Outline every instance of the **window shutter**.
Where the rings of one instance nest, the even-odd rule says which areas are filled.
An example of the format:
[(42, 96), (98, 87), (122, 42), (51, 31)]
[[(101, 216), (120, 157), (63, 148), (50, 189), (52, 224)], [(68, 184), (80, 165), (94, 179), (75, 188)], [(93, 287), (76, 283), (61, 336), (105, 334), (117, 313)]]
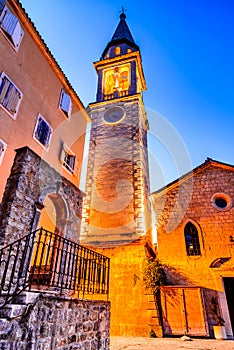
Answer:
[(10, 81), (5, 77), (7, 76), (3, 76), (0, 87), (0, 103), (2, 103), (7, 92), (7, 90), (10, 84)]
[(2, 161), (2, 160), (4, 156), (4, 155), (7, 145), (4, 141), (0, 139), (0, 166)]
[(74, 175), (78, 176), (76, 175), (78, 175), (79, 166), (79, 162), (77, 157), (75, 157), (74, 171)]
[(64, 148), (64, 145), (61, 150), (60, 160), (62, 164), (63, 164), (65, 160), (66, 152)]
[(6, 2), (6, 0), (0, 0), (0, 14), (1, 14)]
[(3, 152), (4, 152), (5, 148), (4, 146), (5, 146), (3, 142), (0, 140), (0, 158)]
[(0, 24), (2, 28), (10, 37), (15, 47), (18, 47), (20, 43), (24, 33), (16, 16), (13, 15), (10, 10), (6, 7), (5, 7), (0, 20)]
[(22, 30), (19, 22), (18, 21), (15, 27), (14, 31), (12, 35), (12, 39), (15, 46), (18, 47), (20, 43), (24, 33), (23, 30)]
[(10, 80), (5, 74), (3, 72), (0, 78), (0, 104), (8, 110), (14, 118), (17, 111), (20, 101), (22, 97), (22, 93), (19, 90)]
[(17, 89), (13, 86), (11, 90), (11, 98), (9, 103), (7, 107), (9, 111), (13, 114), (17, 113), (16, 112), (19, 101), (21, 99), (21, 95)]
[(65, 112), (67, 116), (70, 116), (71, 114), (71, 107), (72, 109), (71, 99), (70, 95), (69, 95), (65, 92), (66, 91), (62, 89), (60, 101), (60, 108)]
[(18, 22), (18, 20), (10, 11), (7, 7), (6, 7), (3, 13), (3, 15), (1, 21), (1, 26), (8, 34), (12, 36), (14, 32), (16, 26)]

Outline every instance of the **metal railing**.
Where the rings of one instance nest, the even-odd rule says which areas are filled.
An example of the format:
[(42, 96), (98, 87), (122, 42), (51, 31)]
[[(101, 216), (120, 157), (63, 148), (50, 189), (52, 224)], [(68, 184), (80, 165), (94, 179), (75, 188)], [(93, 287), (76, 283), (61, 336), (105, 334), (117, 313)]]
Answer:
[(80, 297), (80, 293), (84, 298), (84, 294), (106, 294), (108, 297), (109, 287), (109, 272), (110, 262), (109, 258), (56, 234), (41, 228), (10, 244), (0, 250), (0, 306), (4, 305), (10, 301), (24, 290), (28, 291), (37, 289), (44, 290), (48, 289), (61, 294), (70, 289)]
[(125, 90), (119, 91), (117, 90), (112, 93), (110, 94), (104, 94), (103, 99), (104, 97), (104, 101), (110, 100), (116, 98), (124, 97), (129, 95), (129, 90)]

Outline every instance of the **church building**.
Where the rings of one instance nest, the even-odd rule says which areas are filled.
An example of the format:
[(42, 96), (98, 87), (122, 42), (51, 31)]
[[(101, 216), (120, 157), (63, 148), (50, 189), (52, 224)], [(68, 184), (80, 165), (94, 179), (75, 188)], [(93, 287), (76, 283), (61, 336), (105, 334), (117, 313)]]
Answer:
[[(152, 329), (157, 336), (168, 335), (214, 336), (213, 326), (223, 322), (227, 337), (233, 337), (234, 274), (233, 269), (233, 230), (234, 170), (233, 166), (209, 159), (189, 173), (150, 195), (149, 186), (147, 135), (149, 128), (142, 98), (146, 86), (140, 52), (126, 23), (126, 16), (123, 11), (113, 36), (103, 52), (100, 60), (94, 64), (98, 77), (96, 101), (88, 106), (92, 120), (86, 188), (86, 195), (84, 200), (81, 242), (98, 250), (111, 258), (110, 283), (110, 298), (112, 307), (111, 328), (111, 335), (140, 335), (147, 336)], [(156, 304), (152, 295), (146, 293), (143, 283), (143, 277), (147, 259), (151, 257), (162, 262), (166, 276), (166, 285), (160, 288), (161, 297)], [(152, 209), (157, 222), (153, 229), (150, 211), (150, 196), (153, 204)], [(157, 244), (153, 244), (152, 229), (157, 232)]]
[[(108, 350), (110, 335), (129, 336), (192, 336), (215, 337), (214, 326), (222, 326), (222, 337), (233, 338), (234, 324), (234, 256), (234, 166), (208, 158), (204, 163), (154, 193), (150, 193), (147, 137), (149, 126), (143, 100), (146, 84), (140, 50), (128, 26), (124, 8), (113, 35), (94, 65), (97, 75), (97, 98), (85, 108), (64, 73), (18, 0), (0, 0), (0, 168), (1, 172), (0, 203), (0, 347), (8, 346), (9, 334), (13, 337), (12, 343), (16, 348), (19, 344), (28, 349), (62, 349), (66, 346)], [(144, 278), (148, 261), (160, 262), (166, 276), (157, 295), (145, 287)], [(79, 189), (87, 126), (91, 122), (85, 194)], [(152, 237), (152, 231), (157, 233), (157, 244)]]

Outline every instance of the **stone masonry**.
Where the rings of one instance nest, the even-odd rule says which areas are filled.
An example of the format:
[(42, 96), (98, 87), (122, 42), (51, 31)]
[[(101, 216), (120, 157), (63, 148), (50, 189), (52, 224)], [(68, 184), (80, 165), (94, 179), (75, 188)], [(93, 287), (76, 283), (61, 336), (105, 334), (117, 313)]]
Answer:
[[(34, 294), (34, 298), (27, 305), (15, 310), (11, 316), (5, 322), (1, 321), (0, 334), (0, 350), (76, 350), (80, 349), (85, 350), (109, 350), (109, 344), (110, 303), (106, 301), (92, 301), (68, 298), (68, 297), (51, 296), (39, 294)], [(2, 313), (7, 312), (7, 309), (0, 312), (2, 318)]]
[[(166, 267), (168, 280), (168, 284), (172, 286), (197, 286), (202, 287), (204, 298), (204, 310), (209, 329), (210, 336), (213, 334), (212, 327), (215, 323), (214, 317), (211, 311), (211, 298), (218, 295), (221, 311), (221, 315), (225, 320), (225, 326), (227, 335), (232, 336), (232, 331), (223, 281), (225, 277), (230, 278), (234, 278), (233, 268), (234, 258), (234, 245), (231, 238), (234, 234), (233, 218), (234, 212), (233, 202), (234, 196), (234, 168), (232, 166), (207, 159), (206, 162), (194, 170), (194, 172), (158, 191), (152, 194), (153, 203), (157, 226), (158, 243), (157, 247), (158, 251), (158, 257)], [(184, 230), (185, 226), (189, 221), (197, 228), (200, 245), (200, 254), (192, 256), (187, 255), (186, 248)], [(216, 194), (222, 198), (227, 198), (228, 204), (227, 208), (222, 209), (215, 206), (213, 199)]]
[(36, 229), (40, 213), (39, 209), (47, 195), (52, 195), (60, 200), (57, 201), (63, 204), (58, 224), (59, 228), (67, 238), (78, 241), (79, 235), (83, 197), (83, 193), (76, 187), (58, 173), (30, 149), (27, 147), (16, 150), (16, 155), (10, 176), (8, 179), (1, 207), (0, 218), (0, 238), (2, 244), (7, 244), (16, 240), (29, 233), (32, 229)]
[[(149, 227), (149, 203), (148, 198), (149, 190), (148, 169), (147, 142), (146, 131), (148, 126), (144, 110), (139, 97), (126, 97), (126, 101), (113, 102), (113, 101), (91, 106), (91, 114), (93, 120), (90, 139), (89, 158), (87, 173), (86, 194), (83, 212), (83, 225), (82, 240), (87, 244), (95, 244), (98, 242), (105, 245), (105, 240), (110, 245), (114, 245), (135, 240), (144, 235)], [(125, 112), (125, 116), (121, 123), (109, 125), (104, 122), (103, 116), (111, 107), (121, 107)]]

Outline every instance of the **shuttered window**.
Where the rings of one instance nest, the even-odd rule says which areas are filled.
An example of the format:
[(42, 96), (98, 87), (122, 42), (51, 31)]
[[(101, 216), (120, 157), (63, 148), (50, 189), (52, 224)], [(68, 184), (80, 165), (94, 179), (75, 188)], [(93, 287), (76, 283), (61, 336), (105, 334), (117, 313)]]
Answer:
[(17, 50), (19, 48), (21, 41), (23, 37), (24, 33), (18, 20), (16, 16), (14, 16), (7, 6), (5, 6), (0, 17), (0, 27), (11, 41)]
[(50, 140), (52, 132), (52, 130), (50, 126), (46, 120), (40, 115), (39, 114), (37, 121), (37, 122), (34, 133), (34, 138), (40, 142), (43, 146), (47, 148), (49, 145)]
[(69, 172), (77, 174), (77, 161), (76, 156), (66, 144), (64, 144), (63, 147), (61, 155), (61, 160), (63, 167), (67, 169)]
[(1, 164), (6, 150), (7, 145), (1, 138), (0, 141), (0, 166)]
[(19, 105), (22, 98), (22, 94), (18, 88), (13, 83), (3, 72), (0, 78), (0, 103), (13, 117), (15, 120)]
[(68, 95), (64, 89), (62, 89), (61, 92), (59, 104), (60, 109), (61, 109), (64, 113), (68, 118), (71, 114), (72, 106), (71, 98), (69, 94)]

